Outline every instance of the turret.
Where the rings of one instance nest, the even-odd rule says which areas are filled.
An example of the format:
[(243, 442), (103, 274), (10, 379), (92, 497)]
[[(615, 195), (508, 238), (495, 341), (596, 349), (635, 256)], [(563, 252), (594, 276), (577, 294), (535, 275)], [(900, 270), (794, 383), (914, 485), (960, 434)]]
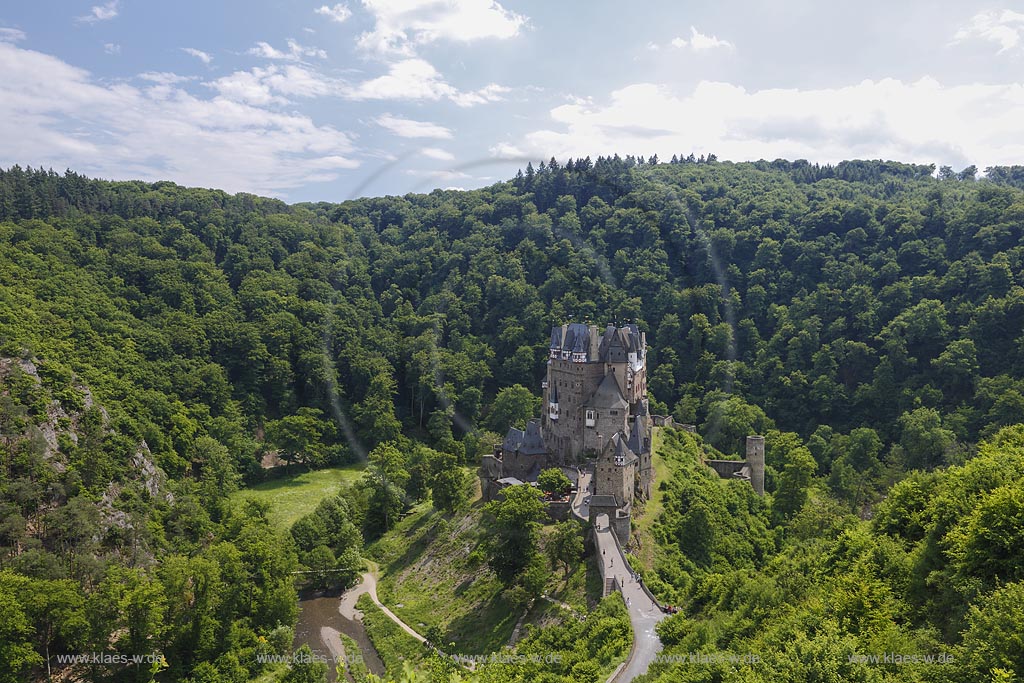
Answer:
[(746, 438), (746, 459), (750, 474), (750, 482), (756, 493), (760, 496), (764, 496), (765, 456), (765, 437), (753, 435)]

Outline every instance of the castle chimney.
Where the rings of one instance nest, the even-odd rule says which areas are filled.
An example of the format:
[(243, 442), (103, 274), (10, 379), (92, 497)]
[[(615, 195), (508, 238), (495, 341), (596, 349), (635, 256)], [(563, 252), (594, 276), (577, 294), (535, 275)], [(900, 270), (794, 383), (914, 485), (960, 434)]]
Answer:
[(746, 458), (750, 471), (751, 484), (756, 493), (760, 496), (764, 496), (765, 454), (765, 436), (750, 435), (746, 439)]

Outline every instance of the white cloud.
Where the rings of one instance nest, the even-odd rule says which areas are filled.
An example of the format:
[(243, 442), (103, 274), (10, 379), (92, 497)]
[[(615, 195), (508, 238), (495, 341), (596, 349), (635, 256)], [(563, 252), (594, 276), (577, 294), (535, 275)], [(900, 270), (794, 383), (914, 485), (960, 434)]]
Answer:
[(523, 150), (515, 145), (505, 142), (501, 142), (490, 147), (489, 151), (492, 156), (503, 159), (517, 159), (525, 156)]
[(955, 44), (974, 39), (984, 40), (1000, 44), (999, 54), (1017, 47), (1021, 44), (1024, 33), (1024, 13), (1017, 12), (1010, 10), (981, 12), (974, 15), (968, 23), (957, 31), (951, 43)]
[(452, 161), (456, 158), (453, 154), (443, 149), (431, 147), (426, 147), (419, 150), (423, 156), (437, 160), (444, 161)]
[(448, 99), (460, 106), (466, 107), (502, 99), (502, 95), (509, 89), (493, 83), (475, 91), (461, 91), (445, 81), (441, 74), (429, 63), (420, 58), (408, 58), (391, 64), (387, 74), (361, 82), (347, 91), (347, 98), (359, 100), (388, 99), (428, 100)]
[(501, 101), (505, 93), (509, 92), (509, 88), (495, 84), (490, 84), (476, 91), (454, 93), (450, 97), (458, 106), (467, 107), (490, 102)]
[(83, 173), (112, 178), (167, 179), (187, 184), (280, 196), (290, 188), (336, 178), (340, 170), (354, 167), (352, 137), (334, 127), (317, 125), (310, 117), (290, 112), (284, 113), (218, 96), (200, 98), (175, 85), (174, 75), (147, 74), (140, 77), (157, 85), (143, 89), (124, 82), (105, 84), (93, 78), (89, 73), (52, 56), (0, 42), (0, 123), (0, 167), (32, 160), (33, 165), (75, 169)]
[(327, 53), (322, 49), (304, 46), (290, 39), (287, 42), (288, 48), (287, 52), (276, 49), (266, 42), (260, 41), (253, 47), (247, 50), (247, 54), (262, 57), (273, 60), (301, 61), (305, 57), (313, 57), (324, 59), (327, 57)]
[[(428, 62), (418, 59), (408, 59), (391, 65), (386, 74), (353, 84), (325, 75), (308, 65), (289, 64), (282, 66), (257, 67), (247, 71), (237, 71), (208, 83), (223, 96), (233, 100), (260, 106), (289, 103), (292, 96), (303, 97), (335, 96), (351, 100), (436, 100), (447, 99), (462, 107), (466, 107), (499, 100), (508, 89), (494, 84), (472, 91), (461, 91), (445, 81)], [(415, 121), (407, 121), (399, 127), (405, 131), (412, 131)], [(398, 118), (384, 116), (383, 120), (397, 126), (402, 123)], [(419, 131), (447, 130), (440, 127), (431, 128), (421, 127)]]
[(731, 42), (712, 36), (701, 33), (693, 26), (691, 26), (691, 34), (689, 40), (681, 37), (676, 37), (671, 40), (671, 45), (676, 48), (680, 49), (689, 47), (692, 51), (697, 52), (716, 49), (725, 49), (730, 50), (734, 47)]
[(506, 39), (516, 36), (527, 21), (526, 17), (505, 9), (495, 0), (363, 0), (363, 5), (374, 18), (374, 29), (359, 36), (358, 44), (363, 50), (383, 54), (412, 55), (414, 46), (445, 40), (459, 42), (471, 42), (485, 38)]
[(289, 64), (282, 67), (269, 69), (264, 81), (275, 91), (287, 96), (310, 97), (315, 97), (344, 94), (344, 86), (341, 82), (324, 76), (316, 71), (297, 65)]
[(90, 13), (84, 16), (77, 17), (77, 21), (85, 23), (94, 23), (109, 20), (118, 17), (120, 0), (111, 0), (104, 4), (91, 7)]
[(12, 43), (25, 40), (26, 34), (20, 29), (9, 27), (0, 27), (0, 42), (5, 42)]
[(181, 76), (170, 72), (144, 72), (137, 75), (137, 78), (161, 85), (171, 85), (194, 80), (194, 77)]
[(201, 50), (189, 47), (183, 47), (185, 48), (180, 48), (183, 52), (199, 59), (205, 64), (209, 65), (213, 59), (211, 55)]
[(217, 90), (219, 94), (226, 98), (259, 106), (274, 104), (286, 104), (290, 102), (289, 97), (301, 97), (340, 96), (345, 94), (347, 86), (341, 82), (327, 77), (307, 67), (293, 64), (273, 65), (264, 68), (256, 67), (248, 71), (237, 71), (205, 84)]
[(383, 114), (375, 119), (376, 123), (400, 137), (413, 138), (452, 139), (452, 131), (445, 127), (429, 122), (423, 122), (395, 116), (388, 114)]
[[(1024, 156), (1024, 82), (999, 85), (976, 84), (948, 86), (928, 77), (908, 83), (893, 79), (869, 80), (846, 87), (811, 89), (768, 89), (751, 92), (733, 84), (704, 81), (680, 98), (664, 86), (643, 82), (614, 91), (606, 104), (566, 104), (550, 110), (554, 126), (528, 133), (518, 145), (530, 155), (542, 158), (611, 154), (624, 151), (667, 158), (676, 153), (715, 153), (722, 159), (803, 158), (819, 162), (835, 162), (851, 158), (884, 158), (910, 162), (991, 165), (1020, 163)], [(491, 153), (508, 152), (496, 146)]]
[(121, 52), (121, 47), (119, 44), (111, 43), (104, 43), (104, 50), (106, 54), (115, 55), (119, 55)]
[(455, 180), (466, 179), (472, 176), (461, 171), (447, 170), (410, 169), (404, 172), (408, 175), (427, 178), (434, 180), (444, 180), (448, 181)]
[(267, 69), (255, 68), (250, 71), (237, 71), (206, 84), (215, 89), (223, 97), (233, 101), (259, 106), (288, 103), (287, 98), (273, 92), (271, 85), (267, 82), (268, 78), (276, 74), (276, 68), (272, 67)]
[(352, 12), (345, 4), (339, 3), (332, 6), (323, 5), (319, 9), (314, 10), (316, 14), (323, 15), (335, 22), (342, 23), (352, 16)]

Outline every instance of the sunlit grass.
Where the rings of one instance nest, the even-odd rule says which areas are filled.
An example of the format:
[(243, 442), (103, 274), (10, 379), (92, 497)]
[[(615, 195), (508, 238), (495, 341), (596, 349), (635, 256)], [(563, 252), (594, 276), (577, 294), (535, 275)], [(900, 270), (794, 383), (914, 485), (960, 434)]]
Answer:
[(238, 491), (232, 495), (232, 500), (238, 502), (247, 499), (254, 499), (270, 503), (272, 507), (270, 514), (271, 521), (284, 527), (288, 528), (301, 517), (313, 511), (322, 499), (337, 492), (341, 485), (355, 481), (362, 475), (363, 464), (303, 472), (266, 482)]

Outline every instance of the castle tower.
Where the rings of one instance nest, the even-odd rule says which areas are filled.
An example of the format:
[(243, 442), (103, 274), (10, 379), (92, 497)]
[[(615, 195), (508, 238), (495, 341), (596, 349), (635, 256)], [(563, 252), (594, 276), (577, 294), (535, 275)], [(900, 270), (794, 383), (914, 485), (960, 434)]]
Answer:
[(630, 508), (633, 500), (638, 458), (628, 445), (626, 436), (620, 432), (613, 435), (607, 442), (597, 460), (594, 478), (594, 496), (609, 496), (614, 498), (618, 508)]
[(765, 436), (750, 435), (746, 439), (746, 459), (750, 472), (750, 482), (752, 487), (759, 496), (764, 496), (765, 456)]

